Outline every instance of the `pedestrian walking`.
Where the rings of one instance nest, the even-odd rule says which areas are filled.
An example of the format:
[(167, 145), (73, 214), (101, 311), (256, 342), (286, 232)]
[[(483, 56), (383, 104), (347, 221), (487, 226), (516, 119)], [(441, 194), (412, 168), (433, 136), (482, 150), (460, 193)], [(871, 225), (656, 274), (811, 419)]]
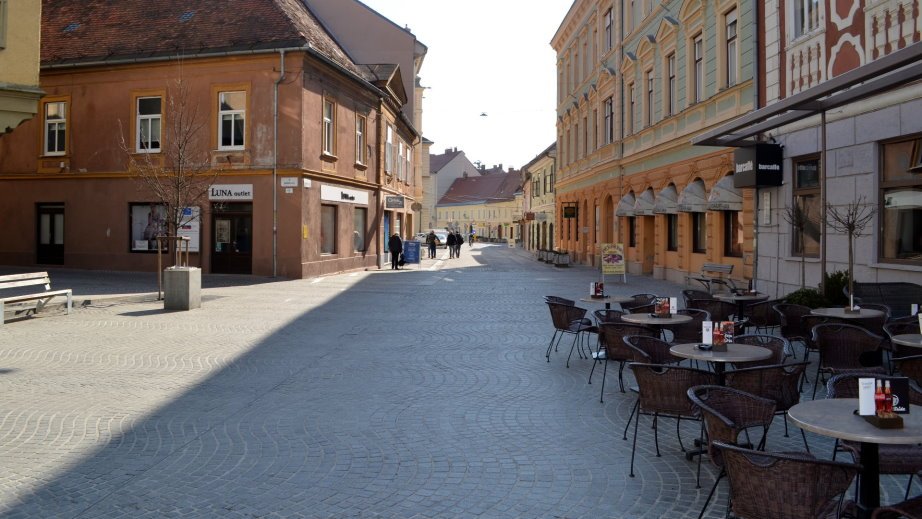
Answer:
[(446, 243), (450, 254), (450, 258), (456, 258), (456, 238), (455, 233), (449, 231), (447, 237)]
[(475, 234), (475, 230), (471, 228), (469, 235), (468, 244), (469, 242), (469, 247), (473, 248), (472, 247), (474, 242)]
[(460, 257), (461, 246), (464, 242), (463, 236), (461, 235), (460, 231), (456, 231), (455, 236), (455, 257), (458, 258)]
[(430, 259), (434, 259), (436, 256), (436, 246), (437, 238), (434, 232), (431, 229), (426, 238), (426, 242), (428, 246), (429, 256)]
[(392, 270), (398, 270), (399, 266), (398, 264), (402, 251), (402, 241), (397, 233), (394, 233), (390, 238), (388, 242), (388, 248), (391, 258)]

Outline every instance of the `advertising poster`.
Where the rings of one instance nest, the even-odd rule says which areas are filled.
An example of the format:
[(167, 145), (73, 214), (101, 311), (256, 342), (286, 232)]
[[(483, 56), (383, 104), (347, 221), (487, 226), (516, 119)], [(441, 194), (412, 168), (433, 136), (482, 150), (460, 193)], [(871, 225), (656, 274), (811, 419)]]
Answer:
[(416, 264), (420, 263), (420, 241), (408, 240), (403, 242), (403, 253), (404, 259), (407, 264)]
[(183, 209), (183, 214), (181, 220), (182, 224), (178, 230), (177, 235), (183, 237), (187, 237), (190, 239), (189, 244), (189, 251), (194, 253), (200, 251), (200, 211), (199, 207), (187, 207)]
[(613, 244), (601, 244), (601, 255), (602, 273), (607, 274), (624, 275), (626, 272), (624, 254), (624, 248), (623, 243), (617, 243)]

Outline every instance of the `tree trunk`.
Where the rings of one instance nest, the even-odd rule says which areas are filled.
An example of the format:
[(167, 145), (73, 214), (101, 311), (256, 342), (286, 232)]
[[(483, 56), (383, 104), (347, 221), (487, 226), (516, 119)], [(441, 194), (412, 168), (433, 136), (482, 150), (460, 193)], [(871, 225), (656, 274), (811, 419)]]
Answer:
[(848, 277), (849, 299), (849, 309), (852, 309), (853, 295), (853, 241), (854, 239), (852, 235), (849, 235), (848, 250)]

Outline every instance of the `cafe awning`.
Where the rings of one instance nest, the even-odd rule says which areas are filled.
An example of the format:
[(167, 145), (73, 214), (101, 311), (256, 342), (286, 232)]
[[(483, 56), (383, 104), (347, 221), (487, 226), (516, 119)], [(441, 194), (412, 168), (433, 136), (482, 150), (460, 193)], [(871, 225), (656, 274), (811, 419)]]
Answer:
[(742, 211), (742, 193), (734, 186), (733, 179), (733, 175), (727, 175), (718, 181), (712, 189), (708, 198), (707, 210), (730, 211)]
[(702, 180), (698, 179), (686, 186), (678, 197), (677, 202), (678, 211), (683, 212), (705, 212), (707, 209), (707, 201), (704, 184)]
[(616, 216), (635, 216), (634, 207), (636, 202), (634, 192), (630, 192), (622, 198), (617, 207), (615, 213)]
[(648, 188), (636, 199), (634, 207), (634, 214), (637, 216), (650, 216), (654, 215), (654, 210), (655, 196), (652, 188)]
[(678, 211), (678, 207), (677, 203), (678, 195), (676, 188), (674, 184), (670, 184), (662, 190), (660, 192), (656, 197), (653, 212), (657, 214), (676, 214)]

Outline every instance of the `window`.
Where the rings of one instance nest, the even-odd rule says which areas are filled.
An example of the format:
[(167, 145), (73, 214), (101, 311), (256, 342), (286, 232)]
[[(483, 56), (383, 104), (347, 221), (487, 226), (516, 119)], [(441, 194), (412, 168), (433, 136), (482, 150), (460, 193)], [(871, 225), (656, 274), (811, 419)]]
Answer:
[(612, 9), (608, 9), (604, 14), (604, 49), (606, 52), (612, 49), (613, 45), (613, 26)]
[(818, 28), (819, 24), (819, 14), (820, 4), (819, 0), (793, 0), (794, 6), (794, 36), (797, 37), (807, 34)]
[(880, 235), (879, 254), (882, 261), (897, 263), (922, 264), (922, 168), (919, 161), (922, 156), (922, 136), (913, 139), (884, 144), (883, 149), (883, 160), (882, 177), (880, 181), (880, 206), (879, 215), (882, 231)]
[(388, 173), (393, 174), (395, 169), (394, 164), (395, 159), (394, 140), (394, 130), (392, 126), (388, 124), (386, 130), (386, 144), (385, 171)]
[(646, 83), (647, 87), (646, 96), (646, 123), (648, 126), (652, 126), (654, 122), (654, 79), (653, 70), (646, 71)]
[(404, 145), (402, 141), (398, 141), (397, 146), (397, 176), (398, 180), (405, 180), (405, 170), (404, 149)]
[(611, 144), (613, 141), (614, 120), (613, 113), (613, 97), (608, 97), (604, 103), (604, 126), (605, 126), (604, 144)]
[(593, 113), (593, 133), (592, 131), (593, 140), (592, 149), (595, 150), (599, 148), (598, 129), (598, 110), (594, 108)]
[(678, 251), (678, 214), (667, 214), (666, 217), (667, 243), (667, 251)]
[(49, 102), (44, 105), (45, 128), (44, 151), (44, 155), (64, 155), (66, 151), (67, 102)]
[(691, 213), (692, 225), (692, 253), (706, 253), (707, 247), (707, 237), (706, 216), (706, 212), (697, 212)]
[[(167, 234), (166, 221), (166, 206), (159, 203), (134, 203), (129, 205), (129, 224), (130, 234), (129, 251), (134, 252), (156, 252), (158, 244), (156, 237)], [(164, 252), (167, 245), (165, 240), (162, 244)]]
[(415, 175), (413, 174), (412, 163), (412, 149), (409, 144), (405, 146), (406, 158), (406, 180), (407, 184), (412, 185), (414, 180)]
[[(793, 208), (791, 213), (786, 216), (792, 225), (792, 255), (797, 256), (818, 257), (820, 248), (820, 220), (823, 214), (820, 204), (820, 185), (819, 181), (820, 163), (818, 158), (795, 160), (794, 165)], [(802, 240), (795, 223), (797, 220), (802, 218), (804, 228)]]
[(573, 159), (572, 150), (572, 130), (568, 129), (567, 131), (566, 146), (566, 156), (568, 163), (572, 163)]
[(365, 164), (366, 160), (365, 149), (366, 149), (365, 138), (367, 121), (366, 117), (360, 115), (356, 115), (355, 138), (355, 162), (358, 164)]
[(594, 213), (595, 218), (594, 223), (594, 235), (597, 242), (598, 242), (601, 236), (601, 232), (600, 228), (601, 222), (601, 210), (600, 206), (596, 205)]
[(161, 149), (161, 121), (162, 103), (160, 97), (142, 97), (137, 99), (137, 127), (136, 131), (137, 137), (136, 149), (138, 153), (149, 152), (159, 152)]
[(321, 245), (321, 254), (336, 254), (336, 232), (337, 228), (336, 215), (336, 206), (332, 205), (321, 205), (321, 235), (320, 239)]
[(703, 36), (700, 34), (693, 39), (693, 48), (694, 56), (692, 77), (693, 77), (693, 100), (695, 103), (703, 101), (704, 87), (704, 74), (703, 61), (704, 57), (703, 40)]
[(628, 247), (636, 247), (637, 243), (636, 234), (636, 217), (627, 217), (628, 223)]
[(367, 224), (367, 208), (360, 207), (356, 207), (354, 211), (354, 250), (357, 252), (365, 251), (366, 226)]
[(667, 94), (666, 107), (667, 115), (673, 115), (677, 112), (675, 111), (676, 91), (676, 60), (675, 53), (671, 53), (667, 58), (667, 77), (666, 96)]
[(725, 45), (726, 61), (726, 67), (725, 76), (727, 87), (737, 84), (737, 13), (735, 8), (725, 15), (726, 37)]
[(575, 126), (574, 137), (575, 141), (574, 143), (574, 147), (576, 151), (576, 155), (575, 158), (578, 159), (582, 157), (581, 152), (581, 148), (579, 140), (580, 138), (580, 127), (578, 122)]
[(583, 146), (582, 155), (584, 157), (588, 155), (589, 146), (589, 142), (588, 133), (589, 133), (588, 126), (589, 128), (588, 121), (588, 117), (584, 115), (583, 121), (583, 125), (582, 142)]
[(723, 239), (724, 243), (724, 256), (733, 257), (742, 257), (743, 231), (742, 223), (740, 217), (740, 211), (722, 211), (723, 215), (724, 227)]
[(328, 99), (324, 99), (323, 104), (322, 153), (331, 156), (335, 156), (335, 104)]
[(242, 91), (234, 92), (219, 92), (219, 149), (244, 149), (246, 93)]
[(629, 99), (629, 107), (627, 117), (627, 129), (628, 134), (633, 133), (634, 129), (634, 116), (636, 103), (635, 94), (634, 84), (628, 85)]
[(0, 50), (4, 49), (6, 45), (7, 19), (7, 0), (0, 0)]

